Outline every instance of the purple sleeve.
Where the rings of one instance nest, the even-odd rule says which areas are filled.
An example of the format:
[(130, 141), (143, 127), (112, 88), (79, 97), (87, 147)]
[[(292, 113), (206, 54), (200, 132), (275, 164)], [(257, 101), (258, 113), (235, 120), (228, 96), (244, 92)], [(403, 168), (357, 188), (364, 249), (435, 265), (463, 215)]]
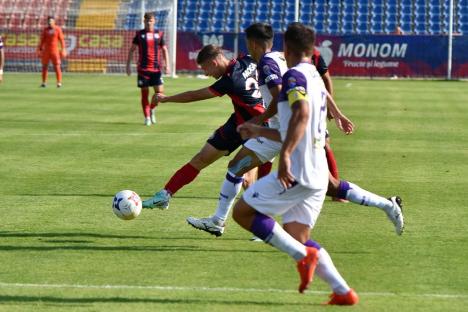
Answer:
[(300, 72), (294, 69), (291, 69), (287, 71), (283, 77), (282, 82), (282, 86), (281, 92), (279, 97), (279, 101), (285, 101), (289, 98), (287, 96), (289, 92), (296, 89), (305, 92), (307, 91), (307, 82), (305, 76)]
[(278, 65), (273, 59), (264, 57), (259, 63), (258, 69), (259, 75), (259, 81), (260, 85), (266, 84), (269, 89), (275, 86), (282, 84), (282, 80), (281, 73), (280, 69)]

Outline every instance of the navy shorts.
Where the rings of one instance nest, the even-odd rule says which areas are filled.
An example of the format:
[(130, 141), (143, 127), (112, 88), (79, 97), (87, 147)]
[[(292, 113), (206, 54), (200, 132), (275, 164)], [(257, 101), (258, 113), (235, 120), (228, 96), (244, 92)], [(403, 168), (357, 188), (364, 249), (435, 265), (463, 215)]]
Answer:
[(138, 73), (137, 82), (139, 88), (144, 88), (152, 86), (156, 86), (163, 85), (164, 82), (162, 77), (161, 72), (154, 72), (142, 71)]
[(228, 155), (234, 151), (246, 141), (241, 139), (241, 135), (236, 131), (237, 127), (236, 119), (233, 113), (230, 118), (226, 122), (226, 123), (217, 129), (213, 134), (207, 141), (210, 144), (217, 149), (223, 151), (229, 151)]

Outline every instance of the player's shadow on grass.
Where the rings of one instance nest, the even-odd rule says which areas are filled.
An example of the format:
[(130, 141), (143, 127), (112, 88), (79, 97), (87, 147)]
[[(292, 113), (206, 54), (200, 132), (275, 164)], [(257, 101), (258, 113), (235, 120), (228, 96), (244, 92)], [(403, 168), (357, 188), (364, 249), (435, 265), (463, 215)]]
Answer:
[[(209, 240), (214, 241), (218, 240), (227, 241), (245, 241), (247, 239), (231, 237), (233, 238), (224, 237), (221, 239), (217, 239), (207, 234), (202, 237), (198, 236), (185, 236), (187, 235), (168, 237), (152, 236), (122, 235), (95, 233), (91, 233), (87, 232), (83, 233), (79, 232), (59, 232), (55, 233), (51, 232), (39, 233), (26, 233), (22, 232), (0, 231), (0, 238), (22, 238), (20, 237), (29, 238), (49, 239), (52, 238), (56, 241), (49, 241), (57, 243), (65, 241), (60, 238), (78, 238), (72, 241), (75, 243), (87, 238), (104, 239), (115, 239), (119, 240), (138, 239), (146, 240), (165, 241), (179, 240), (192, 241), (207, 241)], [(86, 242), (90, 242), (88, 239)]]
[[(41, 197), (46, 196), (69, 197), (105, 197), (112, 198), (116, 195), (114, 194), (86, 194), (64, 193), (41, 193), (37, 194), (13, 194), (19, 196)], [(220, 197), (210, 196), (180, 196), (178, 195), (173, 198), (176, 199), (199, 199), (218, 200), (219, 198)], [(154, 195), (155, 194), (140, 194), (141, 198), (143, 199), (148, 198)]]
[(83, 232), (85, 233), (79, 232), (70, 232), (60, 233), (62, 232), (55, 233), (51, 232), (39, 233), (10, 232), (0, 231), (0, 237), (7, 237), (18, 238), (22, 237), (41, 238), (85, 238), (108, 239), (155, 239), (155, 237), (146, 236), (126, 235), (120, 235), (106, 234)]
[(309, 307), (312, 305), (322, 306), (318, 303), (312, 303), (305, 301), (303, 303), (295, 302), (287, 302), (263, 300), (226, 300), (204, 299), (178, 299), (156, 298), (139, 298), (117, 297), (102, 298), (102, 297), (77, 298), (69, 297), (39, 296), (16, 296), (0, 295), (0, 302), (5, 303), (18, 303), (22, 305), (29, 303), (35, 305), (39, 303), (44, 304), (75, 305), (83, 305), (101, 303), (107, 304), (112, 303), (120, 304), (131, 303), (165, 304), (170, 305), (176, 304), (181, 305), (181, 304), (192, 305), (196, 304), (201, 306), (217, 304), (219, 305), (234, 306), (243, 306), (247, 305), (262, 306), (300, 306)]
[(258, 249), (240, 249), (210, 248), (206, 248), (198, 246), (180, 245), (144, 246), (137, 246), (133, 245), (129, 246), (95, 246), (87, 244), (79, 245), (80, 244), (68, 245), (70, 244), (65, 245), (53, 244), (55, 245), (40, 246), (22, 245), (24, 246), (16, 245), (0, 245), (0, 251), (38, 251), (42, 252), (47, 251), (74, 250), (72, 251), (96, 251), (113, 252), (117, 251), (132, 252), (188, 252), (192, 253), (197, 252), (207, 253), (205, 252), (228, 253), (274, 253), (277, 251), (273, 249), (264, 250)]

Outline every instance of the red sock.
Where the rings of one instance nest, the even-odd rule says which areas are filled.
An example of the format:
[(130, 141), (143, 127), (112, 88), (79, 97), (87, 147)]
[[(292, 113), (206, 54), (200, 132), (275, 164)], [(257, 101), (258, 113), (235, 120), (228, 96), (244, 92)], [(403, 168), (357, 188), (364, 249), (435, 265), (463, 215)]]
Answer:
[(267, 162), (259, 166), (258, 167), (258, 174), (257, 172), (258, 179), (259, 179), (269, 174), (272, 168), (272, 164), (271, 162)]
[(191, 183), (198, 175), (200, 171), (194, 167), (189, 163), (187, 163), (174, 174), (169, 181), (165, 186), (165, 188), (172, 196), (180, 189), (187, 184)]
[(339, 174), (336, 160), (333, 151), (329, 146), (328, 143), (325, 147), (326, 154), (329, 170), (331, 174), (334, 178), (339, 179)]
[(42, 68), (42, 81), (44, 84), (47, 80), (48, 70), (48, 65), (43, 65)]
[(145, 88), (141, 88), (141, 103), (143, 112), (145, 117), (150, 117), (150, 106), (148, 98), (149, 93), (149, 89)]

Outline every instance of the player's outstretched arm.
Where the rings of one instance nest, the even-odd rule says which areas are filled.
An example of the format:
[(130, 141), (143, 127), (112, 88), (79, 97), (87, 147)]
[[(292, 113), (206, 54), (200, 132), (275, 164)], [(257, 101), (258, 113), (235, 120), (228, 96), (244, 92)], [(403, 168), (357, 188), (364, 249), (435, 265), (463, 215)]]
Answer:
[(341, 112), (336, 103), (332, 97), (328, 92), (327, 94), (327, 107), (331, 115), (335, 121), (336, 126), (344, 133), (347, 134), (352, 134), (354, 130), (354, 125), (350, 119), (349, 119)]
[(281, 142), (281, 138), (280, 134), (277, 129), (274, 129), (261, 126), (249, 122), (238, 126), (237, 130), (240, 134), (243, 140), (244, 139), (255, 138), (261, 136), (269, 139), (274, 141)]
[(165, 103), (166, 102), (185, 103), (203, 100), (212, 98), (217, 96), (211, 92), (209, 88), (202, 88), (202, 89), (183, 92), (175, 95), (170, 96), (166, 96), (162, 94), (158, 93), (154, 95), (152, 100), (153, 104)]

